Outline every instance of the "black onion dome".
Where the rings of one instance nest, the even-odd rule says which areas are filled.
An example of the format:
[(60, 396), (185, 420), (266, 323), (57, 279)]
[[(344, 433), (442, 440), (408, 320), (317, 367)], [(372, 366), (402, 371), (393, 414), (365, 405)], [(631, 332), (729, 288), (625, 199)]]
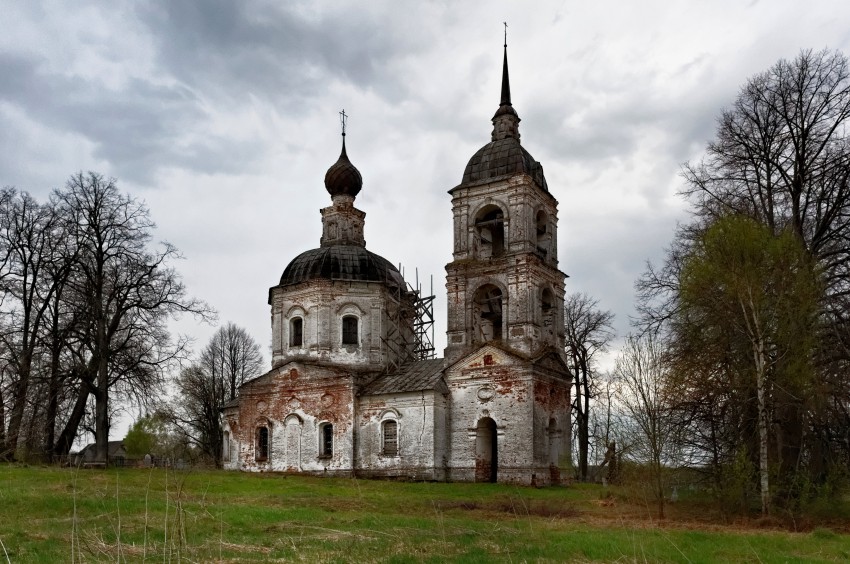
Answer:
[(324, 181), (327, 190), (331, 196), (344, 195), (356, 196), (362, 190), (362, 178), (360, 173), (356, 167), (351, 163), (347, 156), (344, 139), (343, 141), (342, 152), (337, 162), (327, 170)]
[(336, 245), (307, 251), (294, 258), (285, 269), (280, 281), (280, 287), (312, 280), (352, 281), (378, 282), (394, 287), (404, 287), (404, 280), (398, 270), (386, 259), (359, 246), (353, 245)]
[(465, 169), (462, 182), (464, 184), (477, 182), (520, 173), (528, 174), (541, 190), (548, 192), (548, 188), (543, 171), (542, 165), (533, 158), (521, 145), (518, 139), (511, 137), (490, 142), (480, 149), (472, 156)]

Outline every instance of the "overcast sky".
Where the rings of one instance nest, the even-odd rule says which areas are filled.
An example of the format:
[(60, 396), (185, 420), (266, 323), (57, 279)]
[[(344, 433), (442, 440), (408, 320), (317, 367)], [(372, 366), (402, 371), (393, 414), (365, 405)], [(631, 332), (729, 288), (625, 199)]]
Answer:
[[(587, 292), (615, 314), (620, 335), (627, 333), (634, 300), (633, 284), (648, 260), (658, 261), (678, 221), (687, 220), (687, 208), (679, 196), (681, 163), (698, 159), (714, 132), (716, 118), (747, 78), (804, 49), (837, 49), (850, 54), (850, 1), (643, 1), (433, 2), (251, 1), (39, 2), (0, 0), (0, 185), (15, 186), (43, 199), (77, 170), (93, 170), (118, 179), (120, 188), (145, 201), (158, 225), (156, 237), (175, 244), (186, 258), (177, 265), (191, 294), (212, 304), (221, 319), (246, 327), (261, 344), (269, 360), (270, 324), (268, 293), (294, 255), (318, 246), (321, 229), (319, 209), (331, 203), (322, 179), (340, 153), (339, 110), (350, 115), (346, 148), (365, 181), (355, 205), (366, 212), (367, 248), (402, 266), (408, 280), (434, 278), (438, 351), (445, 345), (445, 264), (451, 260), (451, 203), (447, 191), (459, 183), (467, 160), (490, 139), (491, 118), (499, 104), (503, 21), (507, 21), (513, 106), (521, 117), (522, 144), (543, 165), (551, 193), (559, 200), (559, 260), (570, 292)], [(187, 320), (178, 329), (195, 336), (200, 349), (215, 329)]]

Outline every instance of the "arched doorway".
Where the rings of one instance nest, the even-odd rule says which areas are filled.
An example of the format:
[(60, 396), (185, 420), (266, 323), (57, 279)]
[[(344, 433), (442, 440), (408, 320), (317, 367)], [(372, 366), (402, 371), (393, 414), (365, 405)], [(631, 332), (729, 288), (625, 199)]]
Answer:
[(475, 462), (475, 482), (497, 482), (498, 472), (498, 459), (497, 436), (496, 422), (487, 416), (479, 420), (476, 431)]

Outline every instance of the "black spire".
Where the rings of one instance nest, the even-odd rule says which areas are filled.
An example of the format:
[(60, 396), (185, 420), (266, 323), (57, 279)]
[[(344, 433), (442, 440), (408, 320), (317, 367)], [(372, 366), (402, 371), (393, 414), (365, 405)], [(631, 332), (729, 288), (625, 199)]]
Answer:
[(506, 36), (507, 30), (507, 25), (505, 21), (505, 34), (504, 53), (503, 70), (500, 107), (505, 105), (512, 106), (511, 102), (509, 78), (508, 68)]

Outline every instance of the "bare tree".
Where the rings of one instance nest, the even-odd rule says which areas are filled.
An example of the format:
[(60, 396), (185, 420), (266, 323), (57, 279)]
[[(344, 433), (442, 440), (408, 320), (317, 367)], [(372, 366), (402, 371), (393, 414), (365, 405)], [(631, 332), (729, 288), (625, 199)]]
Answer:
[(63, 245), (58, 232), (58, 218), (52, 206), (40, 204), (29, 195), (7, 187), (0, 196), (0, 248), (3, 255), (0, 289), (3, 295), (2, 320), (0, 336), (11, 376), (10, 396), (11, 408), (5, 444), (1, 450), (9, 457), (15, 455), (27, 405), (30, 401), (34, 362), (38, 360), (40, 336), (50, 303), (67, 273), (67, 269), (51, 267), (63, 262), (60, 258), (60, 250)]
[(231, 400), (236, 397), (238, 387), (244, 382), (260, 373), (264, 361), (260, 349), (259, 345), (245, 329), (229, 322), (215, 333), (201, 355), (200, 364), (211, 376), (222, 379), (226, 385), (226, 399)]
[(572, 409), (575, 431), (573, 435), (577, 438), (578, 454), (578, 476), (581, 481), (586, 481), (588, 476), (588, 452), (590, 444), (590, 402), (596, 394), (596, 380), (597, 376), (596, 355), (606, 349), (614, 335), (612, 324), (614, 316), (611, 311), (603, 311), (598, 308), (598, 301), (583, 293), (570, 294), (565, 300), (565, 325), (566, 351), (570, 370), (573, 376), (574, 396)]
[(242, 383), (259, 375), (262, 370), (263, 360), (259, 345), (244, 328), (228, 323), (217, 331), (202, 352), (198, 361), (181, 372), (177, 382), (180, 395), (179, 408), (172, 410), (172, 419), (195, 444), (218, 464), (221, 460), (222, 439), (221, 435), (220, 410), (226, 402), (235, 398), (239, 387)]
[(672, 461), (676, 424), (665, 384), (666, 374), (661, 343), (650, 333), (645, 333), (641, 336), (629, 336), (622, 351), (615, 364), (614, 375), (620, 385), (618, 401), (632, 431), (630, 452), (638, 461), (646, 464), (651, 476), (652, 491), (656, 501), (660, 519), (665, 517), (664, 488), (665, 466)]
[(140, 384), (145, 391), (161, 376), (164, 362), (174, 357), (180, 350), (169, 342), (165, 324), (173, 316), (187, 312), (205, 316), (209, 311), (205, 304), (187, 297), (179, 276), (169, 263), (179, 257), (176, 248), (168, 243), (162, 243), (155, 250), (151, 244), (153, 225), (146, 206), (119, 192), (115, 181), (90, 172), (72, 175), (64, 190), (55, 193), (67, 226), (79, 253), (71, 285), (76, 297), (82, 300), (84, 314), (81, 323), (83, 337), (79, 340), (87, 345), (88, 358), (83, 379), (95, 399), (96, 461), (107, 461), (110, 392), (122, 382), (129, 386), (120, 391), (132, 394)]

